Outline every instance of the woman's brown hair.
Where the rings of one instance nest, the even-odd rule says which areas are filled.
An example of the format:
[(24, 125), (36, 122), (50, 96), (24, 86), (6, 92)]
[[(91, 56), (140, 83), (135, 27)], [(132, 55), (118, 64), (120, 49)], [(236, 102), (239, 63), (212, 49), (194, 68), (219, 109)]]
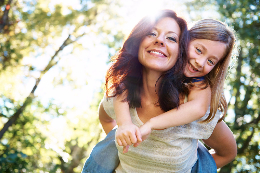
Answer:
[(178, 107), (179, 103), (179, 95), (182, 90), (181, 79), (183, 76), (183, 69), (186, 64), (187, 56), (187, 46), (189, 38), (186, 21), (181, 18), (177, 16), (175, 12), (171, 10), (161, 10), (157, 15), (144, 17), (133, 29), (128, 37), (125, 41), (120, 51), (112, 59), (113, 62), (111, 66), (108, 70), (106, 76), (106, 97), (113, 97), (123, 93), (125, 90), (127, 93), (127, 97), (125, 101), (128, 101), (130, 107), (135, 108), (141, 106), (140, 90), (142, 86), (142, 70), (143, 68), (138, 59), (138, 55), (139, 47), (142, 41), (151, 31), (158, 21), (165, 17), (169, 17), (174, 19), (178, 24), (180, 28), (181, 32), (179, 45), (179, 49), (178, 58), (174, 66), (169, 70), (164, 73), (160, 78), (159, 90), (156, 91), (159, 97), (158, 103), (162, 110), (167, 111), (172, 109)]

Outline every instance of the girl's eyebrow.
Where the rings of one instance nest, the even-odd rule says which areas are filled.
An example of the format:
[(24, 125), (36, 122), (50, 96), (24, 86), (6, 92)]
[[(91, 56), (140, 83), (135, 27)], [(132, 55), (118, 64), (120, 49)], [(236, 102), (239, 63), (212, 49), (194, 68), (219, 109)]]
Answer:
[(204, 51), (208, 51), (207, 50), (203, 44), (199, 43), (197, 43)]

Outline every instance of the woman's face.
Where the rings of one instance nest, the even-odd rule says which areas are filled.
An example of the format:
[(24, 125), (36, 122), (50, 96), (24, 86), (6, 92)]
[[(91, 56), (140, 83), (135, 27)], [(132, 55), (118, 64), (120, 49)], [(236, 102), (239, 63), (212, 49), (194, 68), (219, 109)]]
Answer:
[(189, 44), (188, 55), (189, 53), (189, 59), (184, 71), (184, 75), (187, 77), (199, 77), (204, 76), (210, 72), (215, 66), (223, 57), (226, 49), (226, 44), (218, 41), (213, 41), (205, 39), (194, 39), (196, 40), (192, 40)]
[(139, 61), (144, 67), (147, 70), (151, 70), (155, 71), (162, 72), (166, 71), (172, 68), (175, 64), (177, 60), (179, 48), (179, 42), (180, 32), (181, 34), (180, 28), (176, 21), (172, 18), (168, 17), (164, 18), (162, 18), (154, 27), (151, 32), (147, 34), (141, 43), (139, 47), (138, 57)]

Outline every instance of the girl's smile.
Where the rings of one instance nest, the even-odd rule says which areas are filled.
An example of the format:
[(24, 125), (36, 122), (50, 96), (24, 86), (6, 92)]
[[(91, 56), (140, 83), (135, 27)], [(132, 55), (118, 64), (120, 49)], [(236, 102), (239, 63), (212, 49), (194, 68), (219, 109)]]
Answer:
[(190, 41), (188, 52), (189, 56), (189, 59), (184, 71), (185, 76), (188, 77), (199, 77), (207, 75), (223, 57), (226, 51), (226, 44), (219, 41), (214, 41), (203, 39), (197, 39)]

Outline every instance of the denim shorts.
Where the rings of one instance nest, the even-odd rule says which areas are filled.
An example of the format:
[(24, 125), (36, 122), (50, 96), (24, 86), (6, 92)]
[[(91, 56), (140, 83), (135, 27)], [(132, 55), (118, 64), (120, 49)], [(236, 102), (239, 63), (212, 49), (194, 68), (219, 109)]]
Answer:
[[(116, 129), (112, 129), (114, 130), (110, 131), (104, 140), (99, 142), (93, 149), (89, 157), (86, 161), (83, 168), (81, 173), (113, 173), (114, 171), (117, 167), (119, 163), (118, 152), (115, 143), (115, 135)], [(193, 167), (191, 173), (217, 173), (217, 169), (216, 164), (212, 156), (201, 142), (199, 142), (198, 146), (197, 155), (198, 159), (194, 166)]]

